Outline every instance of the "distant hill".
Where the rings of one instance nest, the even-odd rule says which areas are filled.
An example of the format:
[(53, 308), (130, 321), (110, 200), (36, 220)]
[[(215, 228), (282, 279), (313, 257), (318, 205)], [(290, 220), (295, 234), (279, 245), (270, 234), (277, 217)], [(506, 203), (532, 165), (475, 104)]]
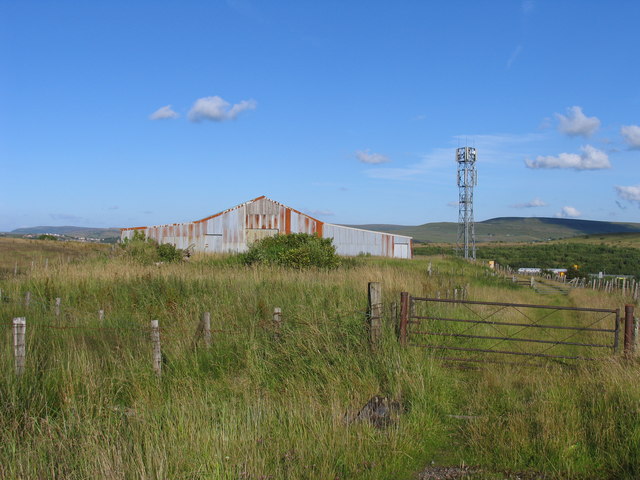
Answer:
[(69, 226), (36, 226), (38, 227), (21, 228), (8, 232), (12, 235), (20, 235), (18, 236), (29, 235), (50, 234), (76, 238), (96, 238), (101, 239), (116, 238), (120, 237), (120, 228), (100, 228)]
[[(542, 217), (531, 218), (519, 217), (499, 217), (476, 223), (476, 239), (478, 243), (485, 242), (532, 242), (574, 237), (583, 235), (629, 233), (640, 233), (640, 223), (625, 223)], [(428, 223), (417, 226), (408, 226), (385, 224), (349, 225), (353, 227), (411, 236), (418, 242), (433, 243), (455, 243), (457, 238), (457, 223), (451, 222), (442, 222), (438, 223)]]

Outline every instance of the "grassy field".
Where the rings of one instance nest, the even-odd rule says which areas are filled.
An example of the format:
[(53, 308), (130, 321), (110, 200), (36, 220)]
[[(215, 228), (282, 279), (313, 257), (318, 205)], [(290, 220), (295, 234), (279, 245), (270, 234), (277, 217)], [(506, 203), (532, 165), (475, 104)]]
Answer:
[[(582, 271), (595, 274), (602, 271), (612, 274), (620, 274), (640, 276), (640, 234), (616, 234), (614, 235), (602, 235), (586, 236), (549, 242), (525, 243), (513, 243), (477, 244), (477, 258), (487, 260), (494, 260), (503, 265), (507, 265), (513, 268), (527, 267), (550, 268), (567, 268), (573, 265), (578, 265)], [(414, 250), (417, 255), (451, 254), (454, 250), (455, 246), (451, 244), (417, 245)]]
[(91, 243), (69, 242), (46, 240), (7, 238), (0, 237), (0, 278), (11, 276), (15, 273), (20, 274), (30, 271), (52, 267), (57, 264), (71, 262), (81, 259), (85, 259), (89, 256), (108, 253), (112, 246)]
[[(477, 478), (508, 478), (508, 472), (542, 472), (549, 478), (638, 478), (640, 474), (640, 389), (638, 364), (612, 356), (602, 361), (568, 366), (552, 362), (538, 368), (492, 364), (479, 370), (452, 369), (422, 349), (398, 346), (391, 317), (386, 316), (382, 344), (371, 350), (365, 318), (367, 282), (383, 283), (385, 312), (404, 290), (420, 296), (466, 287), (470, 299), (616, 308), (627, 299), (586, 290), (574, 290), (569, 297), (540, 297), (530, 289), (516, 286), (481, 267), (450, 258), (434, 257), (411, 261), (364, 258), (347, 268), (329, 271), (240, 266), (232, 257), (197, 257), (188, 263), (144, 266), (122, 256), (85, 251), (84, 260), (57, 262), (0, 279), (3, 297), (0, 307), (3, 329), (0, 363), (0, 478), (125, 479), (411, 479), (428, 464), (477, 465), (482, 469)], [(366, 422), (345, 422), (374, 395), (384, 395), (401, 404), (399, 417), (384, 429)], [(21, 315), (27, 318), (27, 364), (24, 376), (14, 376), (10, 319)], [(163, 353), (163, 376), (157, 379), (152, 370), (149, 320), (160, 321)], [(214, 345), (193, 344), (196, 327), (202, 311), (210, 311)], [(283, 308), (283, 324), (278, 330), (271, 320), (274, 306)], [(60, 317), (54, 315), (54, 298), (62, 298)], [(22, 302), (26, 291), (33, 293), (29, 309)], [(24, 256), (23, 244), (17, 244), (16, 255)], [(11, 266), (10, 249), (2, 257)], [(100, 322), (97, 311), (105, 310), (105, 318)]]

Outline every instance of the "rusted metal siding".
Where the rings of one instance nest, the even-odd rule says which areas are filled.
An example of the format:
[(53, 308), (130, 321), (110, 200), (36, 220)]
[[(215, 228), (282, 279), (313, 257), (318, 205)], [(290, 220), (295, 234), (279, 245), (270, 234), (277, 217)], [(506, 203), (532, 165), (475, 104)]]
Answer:
[(330, 224), (324, 224), (323, 238), (332, 238), (338, 254), (348, 256), (354, 256), (360, 254), (370, 254), (376, 256), (380, 256), (402, 258), (411, 258), (411, 252), (410, 248), (395, 248), (396, 245), (409, 245), (411, 238), (382, 232), (378, 232)]
[(252, 240), (279, 233), (304, 233), (317, 235), (323, 238), (332, 238), (338, 254), (346, 256), (354, 256), (362, 253), (387, 257), (412, 258), (411, 238), (403, 236), (365, 230), (324, 223), (303, 213), (262, 196), (245, 203), (216, 214), (194, 222), (122, 229), (120, 239), (132, 238), (135, 231), (142, 231), (146, 236), (160, 243), (170, 243), (179, 248), (205, 252), (242, 252), (247, 250), (248, 243)]

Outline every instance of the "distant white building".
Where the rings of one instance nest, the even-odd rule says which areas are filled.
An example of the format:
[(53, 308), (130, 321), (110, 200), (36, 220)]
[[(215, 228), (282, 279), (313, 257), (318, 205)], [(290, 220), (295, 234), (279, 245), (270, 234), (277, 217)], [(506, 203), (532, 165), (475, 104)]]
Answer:
[(367, 230), (326, 223), (265, 197), (261, 196), (214, 215), (193, 222), (141, 227), (125, 228), (121, 229), (121, 240), (131, 239), (136, 231), (144, 233), (146, 237), (161, 243), (170, 243), (181, 249), (189, 248), (194, 251), (203, 252), (242, 252), (247, 250), (250, 244), (260, 239), (278, 234), (301, 233), (313, 234), (323, 238), (331, 238), (338, 254), (345, 256), (354, 256), (360, 254), (368, 254), (377, 256), (412, 259), (413, 253), (412, 237)]
[(517, 271), (518, 274), (529, 275), (536, 275), (540, 274), (543, 270), (547, 272), (553, 273), (553, 274), (562, 276), (566, 274), (567, 270), (566, 268), (550, 268), (546, 269), (538, 268), (530, 268), (519, 268)]

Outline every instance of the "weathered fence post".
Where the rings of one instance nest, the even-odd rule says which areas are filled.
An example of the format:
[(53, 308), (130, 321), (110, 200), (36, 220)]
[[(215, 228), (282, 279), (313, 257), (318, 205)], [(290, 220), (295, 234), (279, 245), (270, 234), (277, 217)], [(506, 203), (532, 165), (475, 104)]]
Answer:
[(624, 337), (624, 354), (628, 356), (632, 355), (634, 346), (633, 335), (633, 322), (634, 306), (628, 303), (625, 307), (625, 317), (624, 324), (625, 328)]
[(60, 314), (61, 297), (56, 297), (55, 300), (55, 315), (58, 317)]
[(206, 347), (210, 347), (212, 338), (211, 337), (211, 327), (210, 312), (204, 312), (202, 320), (203, 331), (203, 335)]
[(102, 309), (98, 311), (98, 319), (101, 321), (105, 320), (104, 319), (104, 309), (103, 311)]
[(368, 316), (370, 332), (370, 342), (373, 346), (378, 343), (380, 339), (382, 330), (383, 307), (382, 300), (382, 290), (380, 282), (369, 282), (368, 287)]
[(276, 330), (280, 330), (280, 329), (282, 322), (282, 309), (279, 307), (275, 307), (273, 313), (273, 322), (276, 329)]
[(160, 339), (159, 320), (151, 320), (151, 339), (153, 346), (153, 369), (157, 376), (161, 376), (162, 365), (161, 348)]
[(25, 307), (29, 308), (31, 300), (31, 292), (29, 291), (27, 291), (25, 295)]
[(407, 329), (409, 318), (409, 292), (401, 292), (401, 308), (400, 319), (399, 336), (399, 340), (401, 345), (405, 346), (407, 342)]
[(16, 376), (20, 376), (24, 373), (26, 356), (26, 342), (25, 338), (26, 330), (26, 317), (18, 317), (13, 319), (13, 339), (14, 347), (15, 369)]
[(14, 277), (17, 276), (18, 270), (18, 265), (17, 260), (14, 265)]
[(634, 316), (633, 323), (633, 348), (634, 352), (638, 352), (639, 335), (639, 331), (640, 323), (638, 318)]

